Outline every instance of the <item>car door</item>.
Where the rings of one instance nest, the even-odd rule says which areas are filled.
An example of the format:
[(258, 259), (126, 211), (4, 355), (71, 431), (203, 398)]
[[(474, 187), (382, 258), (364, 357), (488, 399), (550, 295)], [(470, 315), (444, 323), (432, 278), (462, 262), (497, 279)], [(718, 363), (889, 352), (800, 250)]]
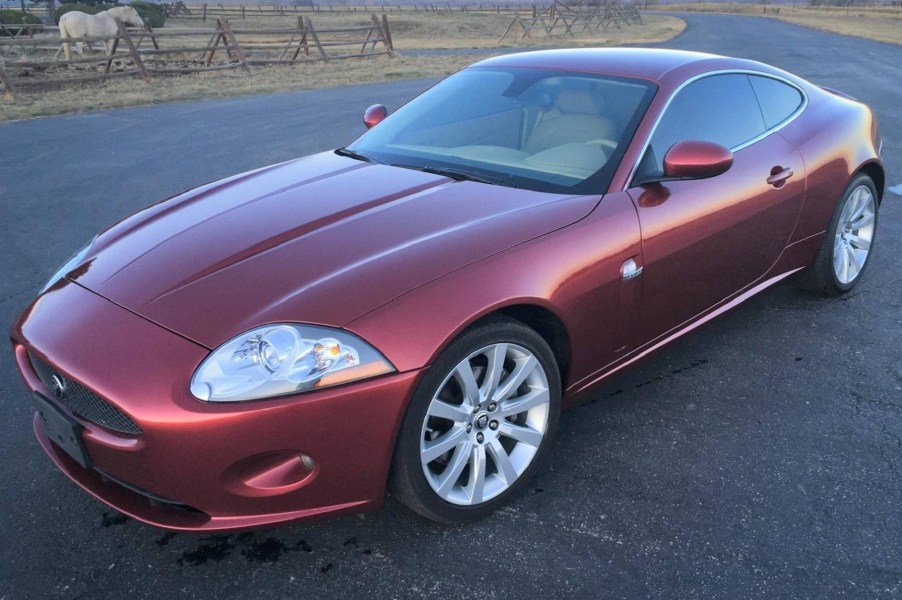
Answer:
[[(708, 179), (665, 181), (635, 185), (628, 190), (635, 204), (643, 234), (642, 317), (636, 341), (641, 344), (666, 333), (755, 282), (769, 270), (787, 244), (800, 211), (804, 193), (804, 166), (798, 151), (767, 124), (749, 76), (744, 73), (715, 74), (695, 80), (676, 93), (656, 127), (633, 181), (649, 180), (649, 174), (663, 173), (663, 156), (675, 143), (685, 140), (701, 140), (720, 144), (734, 151), (734, 163), (726, 173)], [(801, 94), (797, 92), (797, 105), (801, 107)]]

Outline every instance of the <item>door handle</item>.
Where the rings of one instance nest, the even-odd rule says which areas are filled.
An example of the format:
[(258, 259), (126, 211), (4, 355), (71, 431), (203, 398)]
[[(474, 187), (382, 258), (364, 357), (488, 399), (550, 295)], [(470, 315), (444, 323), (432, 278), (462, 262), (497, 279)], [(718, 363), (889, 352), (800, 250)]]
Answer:
[(771, 174), (766, 180), (768, 184), (778, 188), (783, 186), (788, 179), (792, 177), (794, 173), (791, 168), (784, 168), (776, 166), (771, 169)]

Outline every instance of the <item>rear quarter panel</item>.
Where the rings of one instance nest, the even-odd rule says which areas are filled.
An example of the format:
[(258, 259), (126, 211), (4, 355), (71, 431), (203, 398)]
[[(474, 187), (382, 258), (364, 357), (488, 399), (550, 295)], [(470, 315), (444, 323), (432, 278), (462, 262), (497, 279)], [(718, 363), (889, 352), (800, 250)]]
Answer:
[[(879, 143), (874, 116), (867, 106), (856, 101), (838, 96), (808, 84), (805, 89), (809, 97), (809, 103), (802, 115), (780, 130), (779, 134), (796, 146), (802, 155), (807, 171), (807, 187), (805, 199), (795, 231), (790, 241), (794, 242), (825, 231), (837, 202), (852, 176), (867, 163), (879, 163)], [(877, 192), (882, 196), (882, 188)]]

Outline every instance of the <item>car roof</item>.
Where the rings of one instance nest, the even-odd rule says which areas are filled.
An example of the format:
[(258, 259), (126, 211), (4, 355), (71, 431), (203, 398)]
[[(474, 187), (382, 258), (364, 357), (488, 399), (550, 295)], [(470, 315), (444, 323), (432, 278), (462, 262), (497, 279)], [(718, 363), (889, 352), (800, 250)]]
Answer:
[(639, 48), (586, 48), (537, 51), (510, 54), (487, 59), (472, 66), (528, 67), (582, 71), (628, 77), (635, 77), (659, 82), (665, 74), (680, 67), (714, 59), (712, 67), (722, 68), (733, 62), (739, 67), (741, 63), (749, 62), (706, 53), (678, 50)]

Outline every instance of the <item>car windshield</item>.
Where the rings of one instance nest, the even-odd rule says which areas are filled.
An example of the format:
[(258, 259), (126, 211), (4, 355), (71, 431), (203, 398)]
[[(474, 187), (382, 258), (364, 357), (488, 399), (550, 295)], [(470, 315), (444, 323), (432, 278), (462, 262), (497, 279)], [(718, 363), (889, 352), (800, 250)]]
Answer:
[(559, 70), (518, 68), (472, 67), (449, 77), (398, 110), (351, 145), (347, 154), (376, 162), (439, 173), (457, 179), (467, 179), (546, 192), (584, 194), (603, 194), (655, 91), (655, 85), (642, 80)]

